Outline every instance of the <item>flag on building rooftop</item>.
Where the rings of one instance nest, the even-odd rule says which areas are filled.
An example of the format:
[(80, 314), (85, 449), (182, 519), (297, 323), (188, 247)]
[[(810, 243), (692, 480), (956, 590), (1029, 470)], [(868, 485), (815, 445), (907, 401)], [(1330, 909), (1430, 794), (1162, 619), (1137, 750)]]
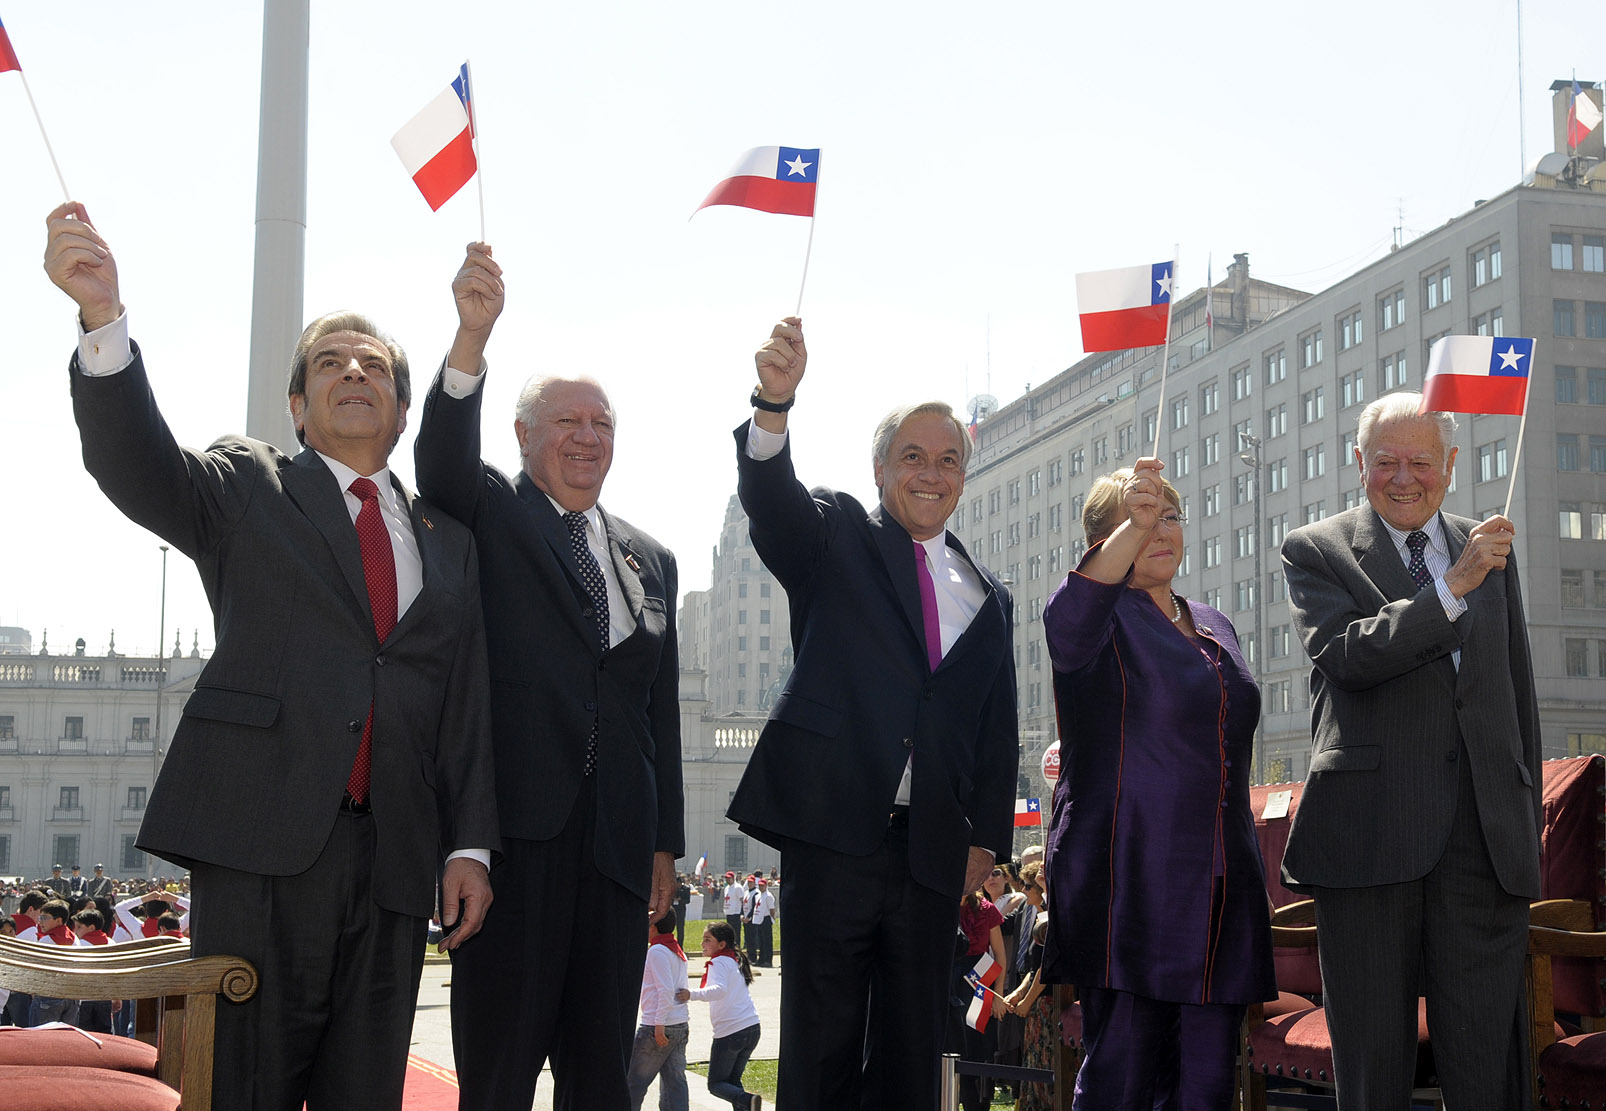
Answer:
[(984, 1032), (991, 1016), (991, 1004), (988, 998), (988, 989), (978, 984), (974, 986), (974, 996), (966, 1011), (965, 1020), (967, 1026), (979, 1032)]
[(1172, 296), (1173, 261), (1076, 274), (1077, 297), (1084, 351), (1093, 352), (1162, 345), (1166, 342)]
[[(1575, 150), (1583, 141), (1602, 121), (1602, 112), (1581, 88), (1575, 78), (1572, 83), (1572, 96), (1568, 112), (1568, 145)], [(3, 62), (4, 42), (0, 41), (0, 69), (4, 68)], [(3, 33), (0, 33), (0, 40), (3, 40)]]
[(1014, 822), (1015, 827), (1041, 826), (1041, 804), (1039, 798), (1020, 798), (1016, 800)]
[(749, 150), (739, 158), (724, 179), (717, 184), (695, 211), (714, 205), (739, 206), (777, 214), (813, 217), (820, 150), (779, 146), (764, 146)]
[(1423, 389), (1422, 412), (1437, 411), (1482, 414), (1520, 415), (1524, 412), (1535, 341), (1530, 338), (1512, 338), (1481, 336), (1445, 336), (1432, 343)]
[(0, 73), (14, 70), (20, 72), (21, 67), (4, 27), (3, 21), (0, 21)]
[(468, 68), (466, 63), (455, 80), (393, 136), (391, 144), (432, 210), (437, 210), (473, 177), (478, 167), (474, 148)]

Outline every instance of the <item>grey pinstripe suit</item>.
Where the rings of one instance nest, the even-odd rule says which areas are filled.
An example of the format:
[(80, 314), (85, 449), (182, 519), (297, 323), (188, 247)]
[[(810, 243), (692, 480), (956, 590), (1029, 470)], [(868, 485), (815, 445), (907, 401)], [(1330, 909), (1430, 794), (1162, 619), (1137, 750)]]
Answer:
[[(1527, 901), (1538, 896), (1540, 745), (1534, 684), (1515, 559), (1465, 596), (1469, 610), (1451, 623), (1432, 584), (1418, 590), (1376, 511), (1365, 505), (1293, 532), (1282, 547), (1294, 626), (1311, 660), (1313, 749), (1310, 770), (1283, 861), (1283, 883), (1317, 898), (1322, 966), (1342, 1109), (1404, 1108), (1414, 1056), (1415, 1002), (1419, 987), (1427, 997), (1438, 1072), (1452, 1106), (1506, 1108), (1525, 1106), (1521, 971)], [(1459, 557), (1476, 521), (1442, 514), (1451, 561)]]

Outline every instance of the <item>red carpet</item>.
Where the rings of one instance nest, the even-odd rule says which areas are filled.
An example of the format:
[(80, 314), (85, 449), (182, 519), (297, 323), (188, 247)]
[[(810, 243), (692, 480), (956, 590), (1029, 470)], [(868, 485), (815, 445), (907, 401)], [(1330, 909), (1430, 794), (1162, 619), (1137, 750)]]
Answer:
[(409, 1055), (402, 1111), (456, 1111), (458, 1104), (458, 1087), (455, 1072), (416, 1055)]

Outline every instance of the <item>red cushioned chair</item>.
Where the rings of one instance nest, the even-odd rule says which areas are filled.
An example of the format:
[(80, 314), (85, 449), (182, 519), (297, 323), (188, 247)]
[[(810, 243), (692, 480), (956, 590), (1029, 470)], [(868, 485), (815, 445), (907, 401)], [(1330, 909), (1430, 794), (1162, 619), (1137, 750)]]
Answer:
[(1556, 900), (1534, 904), (1527, 960), (1528, 999), (1532, 1024), (1530, 1044), (1536, 1107), (1572, 1111), (1601, 1111), (1606, 1108), (1606, 1031), (1580, 1031), (1557, 1022), (1559, 986), (1553, 978), (1554, 967), (1566, 959), (1570, 968), (1587, 968), (1598, 980), (1606, 963), (1606, 932), (1600, 929), (1591, 905), (1583, 900)]
[(0, 937), (0, 987), (56, 998), (136, 1000), (135, 1027), (139, 1040), (97, 1034), (90, 1038), (75, 1030), (0, 1032), (0, 1111), (33, 1111), (42, 1104), (58, 1111), (118, 1109), (176, 1111), (181, 1094), (185, 1111), (210, 1111), (216, 1005), (218, 994), (238, 1004), (256, 993), (257, 973), (247, 961), (229, 957), (192, 957), (187, 939), (152, 939), (105, 947), (59, 948)]

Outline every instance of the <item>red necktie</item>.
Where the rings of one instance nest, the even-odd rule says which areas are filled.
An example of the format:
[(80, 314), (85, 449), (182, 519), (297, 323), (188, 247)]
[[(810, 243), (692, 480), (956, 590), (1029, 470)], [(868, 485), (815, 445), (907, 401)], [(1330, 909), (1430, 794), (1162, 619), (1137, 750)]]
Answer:
[[(382, 644), (395, 626), (397, 615), (397, 581), (394, 553), (378, 500), (378, 488), (371, 479), (359, 477), (347, 489), (362, 502), (356, 525), (377, 641)], [(360, 803), (366, 800), (370, 787), (373, 720), (372, 702), (356, 758), (345, 789), (354, 801)]]

